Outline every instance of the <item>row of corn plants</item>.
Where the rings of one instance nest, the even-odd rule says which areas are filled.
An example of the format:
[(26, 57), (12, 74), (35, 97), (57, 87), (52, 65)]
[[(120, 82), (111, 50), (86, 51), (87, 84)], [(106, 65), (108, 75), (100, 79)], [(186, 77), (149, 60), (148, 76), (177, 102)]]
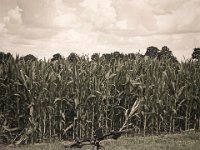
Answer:
[(137, 57), (133, 59), (117, 59), (113, 58), (108, 61), (103, 58), (91, 61), (87, 58), (67, 60), (63, 59), (55, 61), (42, 60), (34, 61), (27, 61), (11, 59), (7, 62), (0, 65), (0, 135), (4, 137), (7, 142), (16, 144), (27, 143), (43, 142), (47, 140), (68, 138), (85, 137), (92, 136), (95, 129), (101, 127), (107, 132), (110, 130), (117, 130), (132, 129), (134, 133), (147, 134), (158, 134), (162, 132), (171, 133), (178, 131), (191, 129), (200, 129), (200, 61), (195, 61), (187, 60), (181, 63), (173, 62), (169, 59), (158, 60), (154, 59)]

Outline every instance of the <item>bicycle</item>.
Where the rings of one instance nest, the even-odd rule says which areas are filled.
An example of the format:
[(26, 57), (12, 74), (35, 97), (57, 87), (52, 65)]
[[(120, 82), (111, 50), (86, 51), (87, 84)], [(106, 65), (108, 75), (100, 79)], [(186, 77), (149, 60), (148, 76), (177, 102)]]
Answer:
[(68, 145), (64, 145), (65, 149), (68, 148), (82, 148), (82, 147), (87, 145), (91, 145), (97, 148), (95, 149), (97, 150), (105, 150), (105, 147), (100, 144), (100, 142), (107, 139), (107, 137), (112, 137), (110, 138), (116, 140), (123, 134), (128, 132), (124, 131), (111, 131), (110, 133), (103, 135), (103, 132), (101, 128), (95, 131), (95, 135), (94, 138), (89, 138), (80, 140), (76, 139), (74, 143)]

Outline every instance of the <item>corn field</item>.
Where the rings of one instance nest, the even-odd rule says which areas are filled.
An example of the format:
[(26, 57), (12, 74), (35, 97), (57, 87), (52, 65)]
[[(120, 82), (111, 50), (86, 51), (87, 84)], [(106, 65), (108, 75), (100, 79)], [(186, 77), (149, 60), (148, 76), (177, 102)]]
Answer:
[(128, 59), (113, 58), (109, 60), (102, 59), (90, 60), (86, 57), (76, 60), (61, 59), (56, 61), (45, 60), (27, 61), (16, 59), (11, 59), (5, 63), (0, 64), (0, 135), (4, 137), (8, 143), (13, 143), (17, 144), (26, 143), (44, 142), (46, 139), (51, 140), (55, 138), (61, 139), (66, 138), (87, 137), (92, 136), (95, 129), (101, 127), (107, 131), (116, 130), (130, 129), (135, 133), (144, 134), (158, 134), (164, 132), (171, 133), (183, 130), (194, 129), (200, 130), (200, 61), (186, 60), (183, 62), (173, 62), (169, 59), (162, 60), (138, 57), (133, 59), (127, 58)]

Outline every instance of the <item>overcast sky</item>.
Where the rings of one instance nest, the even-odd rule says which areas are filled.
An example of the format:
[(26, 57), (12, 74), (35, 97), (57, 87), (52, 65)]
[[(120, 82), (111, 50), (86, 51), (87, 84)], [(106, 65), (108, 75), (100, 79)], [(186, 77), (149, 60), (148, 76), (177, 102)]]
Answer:
[(200, 47), (200, 0), (0, 0), (0, 51), (9, 52), (13, 54), (17, 53), (21, 55), (32, 54), (40, 58), (46, 57), (47, 58), (58, 52), (65, 56), (72, 52), (80, 54), (89, 54), (97, 52), (103, 53), (107, 52), (118, 51), (126, 53), (131, 52), (138, 52), (145, 53), (147, 46), (156, 46), (160, 48), (165, 45), (168, 46), (173, 53), (180, 61), (183, 57), (190, 58), (194, 47)]

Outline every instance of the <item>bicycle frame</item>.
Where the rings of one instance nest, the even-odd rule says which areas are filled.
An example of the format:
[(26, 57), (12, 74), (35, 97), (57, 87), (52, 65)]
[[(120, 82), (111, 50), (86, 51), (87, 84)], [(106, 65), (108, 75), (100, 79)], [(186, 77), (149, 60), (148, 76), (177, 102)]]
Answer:
[(101, 128), (95, 131), (95, 135), (94, 138), (79, 140), (75, 140), (75, 142), (69, 145), (64, 145), (65, 149), (68, 148), (81, 148), (86, 145), (91, 145), (96, 147), (96, 150), (105, 150), (105, 148), (99, 143), (102, 141), (106, 139), (107, 137), (111, 137), (111, 138), (116, 140), (124, 133), (128, 133), (125, 131), (113, 131), (107, 134), (103, 135), (102, 129)]

